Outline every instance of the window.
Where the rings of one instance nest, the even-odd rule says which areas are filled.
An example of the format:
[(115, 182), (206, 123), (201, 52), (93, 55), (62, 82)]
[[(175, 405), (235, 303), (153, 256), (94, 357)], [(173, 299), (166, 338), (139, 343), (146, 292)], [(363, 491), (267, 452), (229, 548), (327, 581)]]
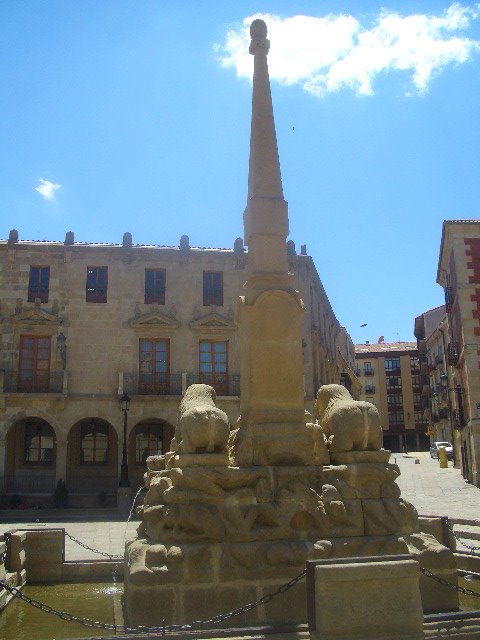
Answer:
[(418, 374), (414, 374), (416, 375), (412, 375), (412, 386), (417, 388), (421, 386), (421, 376)]
[(38, 298), (41, 303), (47, 303), (49, 294), (49, 283), (50, 269), (49, 267), (31, 266), (29, 275), (28, 296), (28, 302), (34, 302)]
[(145, 304), (150, 304), (154, 303), (164, 305), (165, 303), (165, 269), (145, 269)]
[(25, 424), (24, 457), (24, 462), (27, 464), (52, 465), (54, 460), (54, 444), (55, 440), (53, 430), (50, 425), (44, 422), (30, 422)]
[(404, 415), (403, 410), (394, 408), (388, 412), (388, 419), (389, 427), (404, 427)]
[(421, 427), (426, 425), (426, 421), (423, 415), (423, 411), (415, 411), (414, 414), (415, 426)]
[(108, 267), (87, 267), (86, 298), (86, 302), (101, 303), (107, 303)]
[(387, 397), (387, 404), (391, 407), (401, 407), (403, 404), (403, 399), (401, 394), (397, 394), (393, 393), (395, 394), (388, 394)]
[(49, 336), (20, 336), (20, 346), (18, 380), (18, 388), (20, 392), (40, 393), (49, 391), (50, 367), (51, 340)]
[(199, 373), (200, 383), (208, 384), (213, 387), (218, 395), (228, 395), (228, 365), (227, 342), (201, 341), (199, 345)]
[(223, 306), (223, 273), (216, 271), (203, 271), (203, 306)]
[(386, 379), (387, 390), (391, 388), (401, 388), (402, 386), (402, 381), (400, 377), (396, 376), (387, 376)]
[(137, 426), (135, 438), (135, 463), (144, 465), (148, 456), (157, 455), (162, 454), (163, 446), (163, 429), (161, 425), (153, 423), (147, 423)]
[(385, 371), (391, 371), (400, 370), (400, 358), (385, 358)]
[(370, 362), (364, 362), (363, 369), (364, 375), (372, 375), (373, 373), (372, 363)]
[(170, 390), (170, 378), (169, 373), (170, 361), (170, 341), (167, 339), (140, 339), (139, 348), (139, 393), (144, 394), (169, 394)]
[(411, 356), (410, 359), (411, 372), (419, 372), (420, 368), (419, 362), (419, 358), (416, 356)]
[(81, 425), (81, 448), (80, 452), (81, 458), (81, 464), (90, 465), (100, 464), (108, 464), (108, 425), (99, 423), (92, 419), (89, 423)]
[(422, 394), (416, 391), (413, 394), (413, 400), (414, 404), (421, 404), (422, 400)]

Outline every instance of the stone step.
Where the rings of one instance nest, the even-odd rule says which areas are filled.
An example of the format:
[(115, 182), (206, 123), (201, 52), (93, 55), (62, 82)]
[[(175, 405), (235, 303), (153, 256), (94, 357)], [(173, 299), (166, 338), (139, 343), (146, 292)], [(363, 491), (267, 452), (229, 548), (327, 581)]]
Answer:
[(457, 525), (453, 525), (453, 530), (455, 534), (462, 538), (470, 540), (476, 540), (480, 541), (480, 526)]
[(480, 554), (480, 525), (454, 524), (452, 529), (455, 534), (450, 537), (452, 537), (455, 549), (460, 551), (462, 550), (470, 552), (474, 554)]

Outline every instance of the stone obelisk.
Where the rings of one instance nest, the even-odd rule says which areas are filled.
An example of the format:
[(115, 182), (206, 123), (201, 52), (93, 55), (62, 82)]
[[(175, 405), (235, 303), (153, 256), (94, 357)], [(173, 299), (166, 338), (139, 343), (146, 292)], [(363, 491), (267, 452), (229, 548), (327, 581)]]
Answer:
[(293, 276), (288, 270), (286, 239), (288, 235), (288, 206), (283, 193), (272, 105), (267, 59), (269, 44), (266, 24), (260, 20), (255, 20), (250, 27), (251, 43), (249, 51), (254, 57), (253, 92), (247, 205), (244, 214), (244, 233), (248, 251), (247, 279), (244, 287), (245, 293), (240, 299), (237, 306), (241, 359), (241, 416), (233, 448), (233, 458), (236, 463), (260, 465), (310, 463), (311, 438), (305, 427), (302, 367), (301, 320), (304, 305), (293, 285)]

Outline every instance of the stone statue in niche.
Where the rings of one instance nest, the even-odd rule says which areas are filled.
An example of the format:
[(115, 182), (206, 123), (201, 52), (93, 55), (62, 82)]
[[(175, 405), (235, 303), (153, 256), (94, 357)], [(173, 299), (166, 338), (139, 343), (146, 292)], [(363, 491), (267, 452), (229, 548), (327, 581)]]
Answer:
[(332, 384), (322, 386), (317, 393), (316, 406), (319, 422), (325, 434), (330, 452), (367, 451), (379, 451), (382, 446), (382, 431), (378, 409), (372, 404), (367, 402), (354, 400), (347, 389), (341, 385)]
[(222, 453), (226, 452), (230, 428), (227, 415), (215, 405), (216, 395), (213, 388), (204, 384), (192, 384), (187, 390), (181, 402), (175, 433), (175, 442), (176, 450), (181, 453)]

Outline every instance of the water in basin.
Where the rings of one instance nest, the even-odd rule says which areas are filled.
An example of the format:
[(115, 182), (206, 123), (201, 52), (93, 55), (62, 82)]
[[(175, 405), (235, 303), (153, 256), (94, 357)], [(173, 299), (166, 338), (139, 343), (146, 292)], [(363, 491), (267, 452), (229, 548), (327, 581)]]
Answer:
[[(120, 596), (123, 590), (123, 585), (113, 585), (109, 583), (74, 583), (47, 585), (28, 585), (23, 589), (24, 594), (57, 609), (67, 612), (79, 617), (83, 617), (110, 624), (114, 622), (113, 608), (115, 595)], [(37, 609), (18, 599), (13, 599), (0, 614), (0, 639), (5, 640), (58, 640), (66, 638), (88, 638), (95, 636), (113, 635), (115, 632), (89, 627), (85, 627), (77, 623), (64, 621), (57, 617)]]

